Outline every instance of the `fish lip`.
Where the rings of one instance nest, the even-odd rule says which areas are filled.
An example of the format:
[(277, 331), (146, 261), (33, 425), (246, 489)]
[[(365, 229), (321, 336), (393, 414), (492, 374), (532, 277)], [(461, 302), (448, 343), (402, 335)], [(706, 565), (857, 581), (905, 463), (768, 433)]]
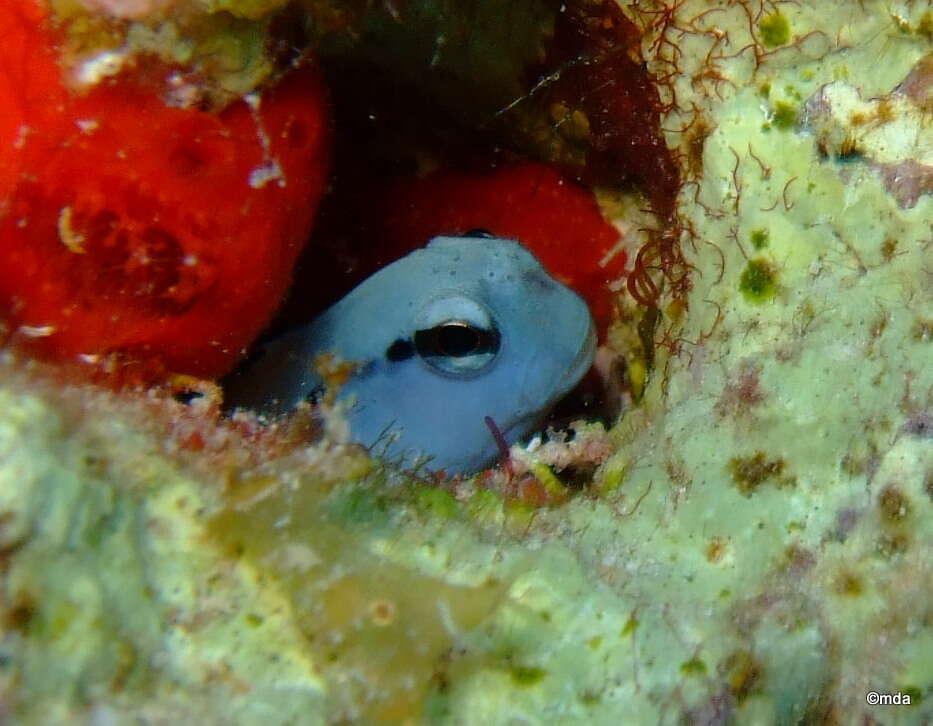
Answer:
[[(510, 422), (506, 428), (500, 429), (502, 436), (507, 442), (509, 446), (521, 441), (534, 432), (540, 430), (542, 425), (547, 417), (548, 409), (527, 413), (519, 418)], [(493, 423), (498, 423), (494, 419)]]

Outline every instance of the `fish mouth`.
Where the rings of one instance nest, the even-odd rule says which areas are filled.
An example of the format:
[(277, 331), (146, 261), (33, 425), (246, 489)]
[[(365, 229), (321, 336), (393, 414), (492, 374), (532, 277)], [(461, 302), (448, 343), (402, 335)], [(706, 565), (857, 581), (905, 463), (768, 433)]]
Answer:
[(511, 422), (506, 429), (501, 430), (501, 434), (509, 446), (520, 441), (535, 431), (540, 429), (547, 416), (547, 409), (543, 412), (537, 412), (523, 416), (517, 420)]

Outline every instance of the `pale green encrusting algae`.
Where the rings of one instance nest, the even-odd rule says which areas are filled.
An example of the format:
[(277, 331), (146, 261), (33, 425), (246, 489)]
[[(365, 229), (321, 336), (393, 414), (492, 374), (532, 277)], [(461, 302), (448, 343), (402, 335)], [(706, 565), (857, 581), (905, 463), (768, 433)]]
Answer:
[[(685, 0), (665, 31), (649, 2), (630, 14), (645, 27), (648, 64), (658, 75), (673, 70), (677, 104), (663, 124), (693, 173), (678, 200), (694, 282), (685, 314), (658, 327), (664, 341), (643, 399), (609, 434), (616, 451), (596, 473), (593, 489), (556, 508), (529, 511), (482, 490), (458, 502), (446, 492), (393, 478), (334, 440), (260, 465), (229, 454), (235, 434), (209, 447), (214, 474), (193, 455), (177, 456), (161, 440), (179, 405), (146, 422), (137, 402), (25, 383), (29, 376), (10, 363), (3, 373), (0, 490), (3, 512), (3, 704), (15, 723), (380, 724), (925, 724), (933, 718), (933, 199), (927, 190), (906, 197), (878, 165), (928, 161), (931, 116), (895, 90), (930, 51), (930, 11), (920, 3), (719, 3)], [(890, 147), (882, 131), (886, 125), (917, 130), (916, 143)], [(864, 115), (851, 129), (860, 154), (845, 153), (846, 103)], [(870, 706), (867, 692), (909, 695), (910, 706)], [(881, 98), (890, 98), (890, 117), (876, 115)]]
[[(310, 660), (291, 648), (294, 626), (287, 620), (287, 607), (275, 591), (258, 588), (256, 573), (230, 567), (214, 544), (204, 538), (201, 508), (210, 502), (211, 489), (192, 479), (164, 458), (165, 447), (145, 412), (106, 396), (75, 399), (80, 388), (42, 397), (43, 386), (33, 383), (33, 394), (17, 393), (25, 381), (4, 362), (0, 448), (4, 519), (2, 535), (7, 562), (4, 572), (4, 706), (13, 723), (126, 723), (132, 717), (156, 723), (228, 723), (233, 712), (240, 723), (266, 723), (270, 713), (280, 722), (322, 707), (323, 689)], [(258, 632), (247, 617), (254, 607), (281, 626)]]

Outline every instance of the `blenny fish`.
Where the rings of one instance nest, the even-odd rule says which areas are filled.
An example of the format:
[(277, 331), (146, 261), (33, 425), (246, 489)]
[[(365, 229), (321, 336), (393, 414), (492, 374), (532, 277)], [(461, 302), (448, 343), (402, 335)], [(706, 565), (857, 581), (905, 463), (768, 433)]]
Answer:
[(325, 352), (354, 364), (352, 373), (336, 394), (344, 408), (353, 440), (368, 447), (372, 453), (406, 468), (421, 466), (450, 473), (470, 473), (492, 463), (499, 453), (498, 432), (510, 445), (535, 429), (553, 404), (572, 389), (592, 365), (596, 343), (595, 327), (586, 303), (573, 291), (553, 278), (530, 252), (515, 241), (492, 237), (480, 231), (459, 237), (441, 236), (373, 274), (312, 322), (271, 341), (231, 379), (227, 392), (228, 404), (270, 416), (282, 414), (319, 394), (323, 383), (314, 363)]

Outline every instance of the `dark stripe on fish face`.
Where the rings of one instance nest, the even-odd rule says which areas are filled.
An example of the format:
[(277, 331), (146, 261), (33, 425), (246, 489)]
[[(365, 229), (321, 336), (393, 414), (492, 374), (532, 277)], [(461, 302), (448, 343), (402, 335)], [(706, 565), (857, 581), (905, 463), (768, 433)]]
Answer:
[(390, 362), (400, 362), (411, 358), (414, 354), (414, 347), (410, 340), (398, 338), (386, 349), (385, 356)]

